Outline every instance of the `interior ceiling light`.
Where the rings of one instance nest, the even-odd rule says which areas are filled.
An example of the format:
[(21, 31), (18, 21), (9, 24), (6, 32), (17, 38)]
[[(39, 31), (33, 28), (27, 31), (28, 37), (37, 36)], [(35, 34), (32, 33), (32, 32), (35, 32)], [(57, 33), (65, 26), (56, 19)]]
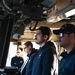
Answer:
[(54, 10), (50, 13), (49, 14), (47, 21), (48, 22), (57, 22), (61, 20), (69, 17), (75, 15), (75, 0), (71, 0), (70, 3), (67, 3), (61, 7), (59, 7), (57, 11), (57, 9)]
[(75, 15), (75, 9), (72, 9), (70, 10), (64, 14), (66, 15), (64, 16), (69, 17)]

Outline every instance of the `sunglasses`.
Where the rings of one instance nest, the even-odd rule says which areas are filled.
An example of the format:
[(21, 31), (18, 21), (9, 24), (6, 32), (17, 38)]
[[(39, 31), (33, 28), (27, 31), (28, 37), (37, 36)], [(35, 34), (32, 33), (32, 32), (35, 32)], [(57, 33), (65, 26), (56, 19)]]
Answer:
[(59, 33), (59, 38), (63, 38), (64, 36), (64, 34), (72, 34), (70, 33)]
[(18, 48), (22, 51), (23, 51), (23, 48)]

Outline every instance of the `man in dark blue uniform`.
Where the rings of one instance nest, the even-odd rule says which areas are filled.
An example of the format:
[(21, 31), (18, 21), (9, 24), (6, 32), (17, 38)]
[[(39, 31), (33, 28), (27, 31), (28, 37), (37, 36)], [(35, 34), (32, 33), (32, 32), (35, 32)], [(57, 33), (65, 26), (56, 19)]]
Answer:
[(72, 24), (65, 24), (58, 30), (53, 30), (54, 34), (59, 35), (59, 38), (60, 46), (65, 48), (66, 50), (66, 52), (64, 52), (60, 55), (63, 57), (60, 63), (59, 70), (59, 74), (57, 75), (75, 75), (75, 26)]
[(42, 26), (38, 28), (36, 32), (35, 38), (35, 42), (40, 45), (40, 48), (38, 52), (35, 56), (34, 61), (33, 59), (32, 73), (31, 75), (51, 75), (51, 70), (53, 67), (54, 55), (56, 55), (56, 49), (54, 45), (51, 41), (48, 41), (50, 36), (51, 36), (51, 31), (49, 27), (44, 27)]
[(22, 57), (21, 56), (22, 50), (24, 49), (20, 48), (17, 50), (17, 55), (11, 59), (11, 66), (14, 66), (19, 68), (17, 69), (21, 68), (22, 65), (24, 61)]
[(26, 52), (28, 57), (30, 58), (24, 63), (23, 68), (21, 66), (21, 71), (22, 69), (21, 74), (22, 75), (31, 75), (32, 66), (34, 57), (37, 51), (37, 50), (33, 48), (33, 44), (29, 41), (28, 40), (25, 44), (24, 42), (24, 47), (25, 45), (24, 50)]

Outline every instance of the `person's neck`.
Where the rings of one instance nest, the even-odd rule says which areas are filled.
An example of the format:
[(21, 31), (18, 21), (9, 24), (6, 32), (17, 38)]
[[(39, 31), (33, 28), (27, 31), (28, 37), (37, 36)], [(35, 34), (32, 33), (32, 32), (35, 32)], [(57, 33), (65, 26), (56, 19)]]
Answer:
[(73, 45), (70, 46), (66, 48), (68, 55), (70, 53), (75, 46)]
[(17, 57), (21, 57), (19, 56), (17, 55)]
[(31, 54), (32, 51), (30, 50), (28, 54)]
[(42, 43), (41, 42), (40, 47), (43, 47), (46, 43), (46, 41)]

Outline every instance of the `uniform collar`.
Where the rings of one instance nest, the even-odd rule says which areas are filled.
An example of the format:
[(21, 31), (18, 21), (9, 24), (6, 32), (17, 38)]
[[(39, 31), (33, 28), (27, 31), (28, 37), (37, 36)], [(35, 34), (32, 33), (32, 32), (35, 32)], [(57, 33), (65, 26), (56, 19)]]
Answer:
[(34, 53), (38, 51), (37, 50), (33, 48), (30, 54), (26, 55), (29, 57)]
[(55, 48), (54, 43), (50, 41), (48, 41), (44, 46), (40, 47), (39, 51), (40, 50), (43, 50), (47, 48), (47, 47), (51, 47)]
[(68, 55), (67, 52), (60, 53), (62, 54), (60, 55), (64, 58), (69, 57), (67, 56), (75, 55), (75, 49), (74, 47)]

